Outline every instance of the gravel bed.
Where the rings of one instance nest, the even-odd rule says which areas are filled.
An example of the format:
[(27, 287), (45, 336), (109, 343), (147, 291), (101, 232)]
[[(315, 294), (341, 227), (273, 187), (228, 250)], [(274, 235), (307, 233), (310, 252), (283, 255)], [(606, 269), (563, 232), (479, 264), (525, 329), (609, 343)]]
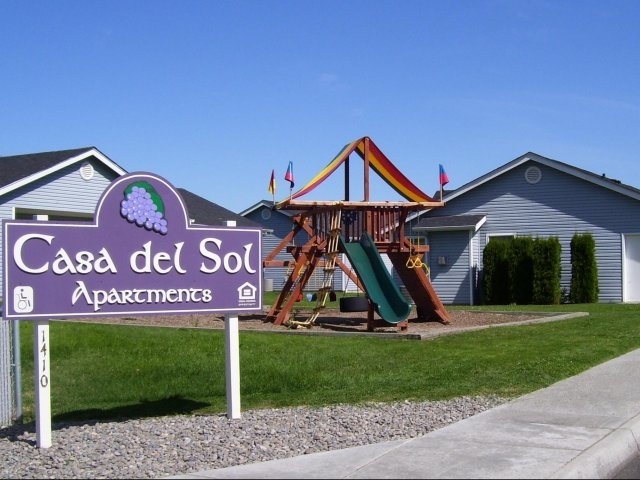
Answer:
[(462, 397), (445, 401), (392, 403), (388, 404), (341, 405), (318, 408), (303, 407), (243, 411), (240, 419), (228, 419), (226, 414), (203, 416), (182, 415), (128, 420), (53, 424), (52, 447), (44, 449), (36, 447), (35, 424), (19, 425), (0, 429), (0, 478), (158, 478), (343, 448), (419, 436), (507, 402), (503, 397)]

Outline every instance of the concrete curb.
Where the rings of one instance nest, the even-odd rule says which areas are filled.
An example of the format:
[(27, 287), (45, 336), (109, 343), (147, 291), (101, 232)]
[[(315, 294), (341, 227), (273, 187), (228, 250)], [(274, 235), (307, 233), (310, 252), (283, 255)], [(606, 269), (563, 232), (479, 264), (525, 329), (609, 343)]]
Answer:
[(552, 478), (567, 479), (616, 478), (622, 472), (633, 464), (640, 462), (640, 414), (639, 414), (616, 429), (589, 448), (585, 450), (556, 472)]

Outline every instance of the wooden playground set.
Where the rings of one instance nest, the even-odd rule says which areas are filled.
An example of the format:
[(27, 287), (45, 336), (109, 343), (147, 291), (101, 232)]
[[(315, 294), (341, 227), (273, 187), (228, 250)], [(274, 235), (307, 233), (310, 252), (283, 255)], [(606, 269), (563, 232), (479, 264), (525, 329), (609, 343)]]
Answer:
[[(387, 255), (416, 307), (417, 320), (450, 323), (450, 317), (430, 282), (427, 265), (422, 261), (429, 245), (417, 245), (405, 234), (405, 226), (409, 212), (443, 206), (444, 202), (438, 201), (421, 191), (395, 167), (369, 137), (362, 137), (346, 145), (330, 163), (306, 185), (283, 201), (274, 204), (274, 210), (294, 210), (292, 230), (263, 261), (263, 268), (287, 267), (288, 275), (279, 296), (270, 309), (265, 320), (291, 328), (312, 327), (324, 309), (328, 298), (334, 294), (333, 285), (336, 268), (340, 268), (366, 297), (341, 297), (340, 304), (341, 311), (367, 311), (367, 329), (371, 331), (380, 326), (396, 326), (403, 331), (408, 328), (411, 306), (391, 276), (381, 256)], [(320, 184), (340, 166), (344, 167), (345, 190), (343, 200), (334, 201), (306, 201), (298, 199)], [(316, 304), (309, 318), (302, 321), (291, 318), (293, 309), (316, 269), (322, 269), (322, 282), (315, 296)], [(352, 202), (349, 197), (349, 162), (351, 153), (356, 153), (364, 162), (364, 200)], [(407, 201), (374, 202), (369, 200), (369, 174), (371, 169)], [(291, 260), (276, 260), (277, 254), (285, 250), (293, 256)], [(303, 231), (304, 244), (296, 246), (295, 237)], [(350, 266), (341, 259), (341, 254), (345, 254), (349, 261)]]

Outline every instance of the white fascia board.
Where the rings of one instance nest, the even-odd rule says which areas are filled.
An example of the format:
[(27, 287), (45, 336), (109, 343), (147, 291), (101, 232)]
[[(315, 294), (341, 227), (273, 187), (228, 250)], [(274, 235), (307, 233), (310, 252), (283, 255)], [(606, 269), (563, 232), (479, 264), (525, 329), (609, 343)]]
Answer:
[(435, 231), (439, 232), (444, 231), (471, 231), (474, 233), (478, 231), (486, 221), (486, 214), (474, 225), (445, 226), (423, 227), (413, 227), (413, 231)]
[(95, 157), (102, 163), (120, 176), (128, 173), (118, 165), (103, 154), (99, 150), (92, 148), (76, 156), (72, 157), (49, 168), (43, 170), (14, 182), (0, 189), (0, 197), (10, 192), (63, 169), (75, 163), (83, 161), (90, 157)]

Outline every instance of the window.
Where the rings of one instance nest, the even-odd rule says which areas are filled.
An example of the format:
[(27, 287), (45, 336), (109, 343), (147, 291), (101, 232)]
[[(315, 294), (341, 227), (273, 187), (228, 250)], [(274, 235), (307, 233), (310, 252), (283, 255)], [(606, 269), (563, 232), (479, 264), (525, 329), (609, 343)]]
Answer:
[(14, 218), (18, 220), (34, 220), (45, 217), (50, 221), (76, 221), (93, 222), (93, 214), (91, 214), (80, 212), (61, 212), (40, 210), (28, 209), (15, 209)]
[(489, 243), (489, 241), (503, 241), (512, 239), (518, 236), (514, 233), (499, 233), (497, 234), (487, 234), (486, 243)]

